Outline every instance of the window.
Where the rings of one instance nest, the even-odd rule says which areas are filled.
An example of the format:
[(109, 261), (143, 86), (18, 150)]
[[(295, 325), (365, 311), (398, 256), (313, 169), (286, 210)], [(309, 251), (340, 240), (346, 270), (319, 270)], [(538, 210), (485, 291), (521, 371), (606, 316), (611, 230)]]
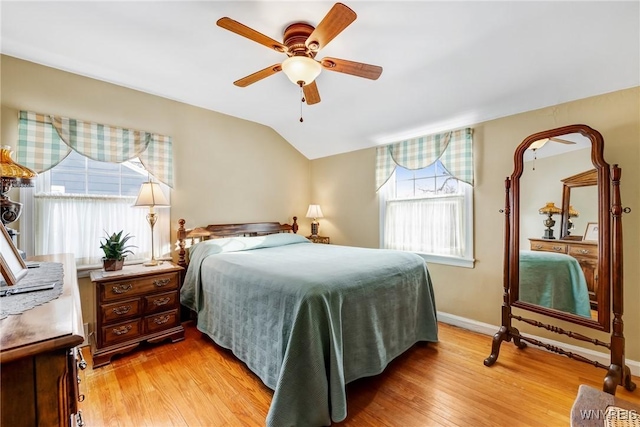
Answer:
[[(31, 195), (32, 203), (26, 203), (24, 214), (34, 227), (24, 227), (26, 235), (23, 244), (29, 254), (74, 253), (78, 267), (99, 264), (103, 255), (99, 245), (104, 235), (123, 230), (135, 237), (130, 242), (135, 245), (134, 254), (127, 257), (128, 262), (151, 258), (151, 230), (146, 218), (149, 209), (132, 207), (142, 183), (148, 180), (149, 174), (137, 158), (121, 163), (100, 162), (84, 156), (72, 150), (67, 157), (51, 169), (38, 175), (35, 191), (26, 189)], [(160, 212), (158, 221), (155, 226), (156, 241), (160, 241), (161, 248), (155, 252), (162, 254), (170, 251), (169, 232), (169, 214)], [(168, 186), (161, 185), (169, 201)]]
[(384, 248), (403, 250), (419, 253), (428, 261), (468, 267), (473, 267), (473, 249), (472, 186), (457, 179), (451, 175), (439, 160), (426, 167), (414, 171), (396, 165), (395, 171), (379, 192), (381, 209), (381, 241)]

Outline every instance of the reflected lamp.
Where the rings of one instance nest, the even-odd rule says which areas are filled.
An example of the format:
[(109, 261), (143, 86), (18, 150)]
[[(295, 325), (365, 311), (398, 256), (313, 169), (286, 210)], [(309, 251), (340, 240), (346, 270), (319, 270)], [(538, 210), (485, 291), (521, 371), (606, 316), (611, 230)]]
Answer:
[(311, 229), (311, 234), (314, 238), (318, 236), (318, 232), (319, 224), (317, 221), (318, 218), (323, 218), (323, 215), (320, 206), (316, 204), (310, 204), (306, 216), (308, 218), (312, 218)]
[(553, 215), (562, 213), (561, 209), (555, 206), (554, 202), (547, 202), (545, 206), (539, 209), (539, 213), (543, 215), (547, 215), (547, 217), (543, 223), (547, 228), (544, 233), (543, 239), (556, 239), (553, 235), (553, 231), (552, 227), (556, 224), (552, 217)]
[(154, 255), (154, 226), (158, 218), (153, 208), (160, 207), (162, 208), (170, 206), (158, 183), (149, 181), (142, 184), (134, 206), (137, 207), (149, 207), (149, 212), (146, 217), (146, 218), (151, 228), (151, 260), (143, 264), (146, 266), (155, 266), (159, 264)]
[(572, 207), (574, 206), (569, 206), (569, 209), (567, 223), (567, 235), (571, 235), (571, 231), (575, 229), (575, 226), (570, 218), (579, 217), (579, 212)]

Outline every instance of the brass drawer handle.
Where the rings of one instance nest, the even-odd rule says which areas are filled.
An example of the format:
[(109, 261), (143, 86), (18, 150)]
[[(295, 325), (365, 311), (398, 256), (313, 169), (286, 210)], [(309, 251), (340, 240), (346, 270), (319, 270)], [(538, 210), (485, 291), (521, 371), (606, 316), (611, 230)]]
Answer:
[(563, 249), (563, 247), (561, 246), (552, 246), (552, 249), (556, 251), (562, 251)]
[(171, 279), (167, 278), (163, 279), (154, 280), (153, 283), (156, 287), (162, 287), (170, 283)]
[(582, 254), (589, 254), (591, 251), (587, 249), (579, 249), (578, 252)]
[(166, 304), (172, 299), (168, 297), (163, 297), (165, 298), (161, 298), (153, 300), (153, 304), (156, 306), (161, 306)]
[(119, 328), (115, 328), (111, 331), (116, 335), (122, 335), (128, 333), (132, 328), (132, 326), (131, 325), (127, 325)]
[(170, 317), (169, 315), (164, 315), (166, 316), (157, 317), (153, 319), (154, 323), (158, 325), (161, 325), (166, 323), (169, 321)]
[(541, 249), (542, 247), (542, 245), (541, 244), (538, 244), (534, 245), (534, 248), (537, 249)]
[(112, 287), (112, 291), (117, 294), (121, 294), (125, 293), (129, 291), (133, 288), (133, 285), (132, 284), (128, 284), (124, 285), (125, 284), (119, 284), (121, 285), (114, 286)]
[(131, 305), (126, 305), (128, 306), (123, 306), (117, 307), (112, 309), (113, 313), (120, 315), (126, 314), (130, 311), (132, 307)]
[(78, 358), (79, 356), (80, 360), (78, 363), (78, 367), (82, 370), (86, 369), (87, 365), (87, 362), (86, 362), (82, 352), (82, 350), (83, 349), (79, 348), (77, 350)]

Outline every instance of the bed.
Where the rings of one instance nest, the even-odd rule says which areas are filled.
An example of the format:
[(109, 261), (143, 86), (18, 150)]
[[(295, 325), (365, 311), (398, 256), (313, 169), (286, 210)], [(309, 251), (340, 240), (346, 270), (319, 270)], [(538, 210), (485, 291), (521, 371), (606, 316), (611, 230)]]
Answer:
[(591, 314), (588, 290), (585, 277), (578, 261), (570, 255), (550, 252), (521, 250), (519, 263), (520, 269), (519, 275), (520, 279), (519, 299), (526, 302), (590, 318)]
[[(232, 237), (227, 232), (229, 225), (200, 227), (189, 233), (182, 220), (178, 234), (181, 251), (194, 235), (203, 240), (188, 248), (189, 261), (181, 294), (181, 303), (197, 313), (197, 328), (219, 345), (229, 349), (274, 392), (266, 422), (269, 427), (292, 426), (321, 426), (344, 420), (347, 414), (345, 385), (356, 379), (381, 373), (389, 362), (419, 341), (437, 342), (436, 311), (430, 277), (423, 259), (417, 255), (398, 251), (315, 244), (293, 232), (296, 227), (272, 223), (264, 228), (251, 223), (245, 227), (234, 223)], [(186, 264), (186, 257), (181, 253), (182, 262)]]

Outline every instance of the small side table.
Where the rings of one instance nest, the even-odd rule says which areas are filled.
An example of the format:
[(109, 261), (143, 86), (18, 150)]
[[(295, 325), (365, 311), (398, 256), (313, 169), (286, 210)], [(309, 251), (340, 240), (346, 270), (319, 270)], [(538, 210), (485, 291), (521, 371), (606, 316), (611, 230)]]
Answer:
[(184, 329), (180, 322), (180, 307), (179, 298), (180, 278), (184, 268), (165, 261), (158, 266), (148, 267), (141, 265), (126, 266), (121, 270), (112, 272), (100, 270), (92, 271), (90, 276), (95, 288), (95, 329), (92, 335), (91, 345), (94, 368), (109, 364), (113, 355), (126, 352), (135, 348), (143, 341), (154, 343), (167, 339), (176, 342), (184, 339)]
[(330, 239), (329, 237), (317, 235), (318, 236), (310, 236), (312, 235), (305, 237), (314, 243), (329, 244), (330, 244)]

